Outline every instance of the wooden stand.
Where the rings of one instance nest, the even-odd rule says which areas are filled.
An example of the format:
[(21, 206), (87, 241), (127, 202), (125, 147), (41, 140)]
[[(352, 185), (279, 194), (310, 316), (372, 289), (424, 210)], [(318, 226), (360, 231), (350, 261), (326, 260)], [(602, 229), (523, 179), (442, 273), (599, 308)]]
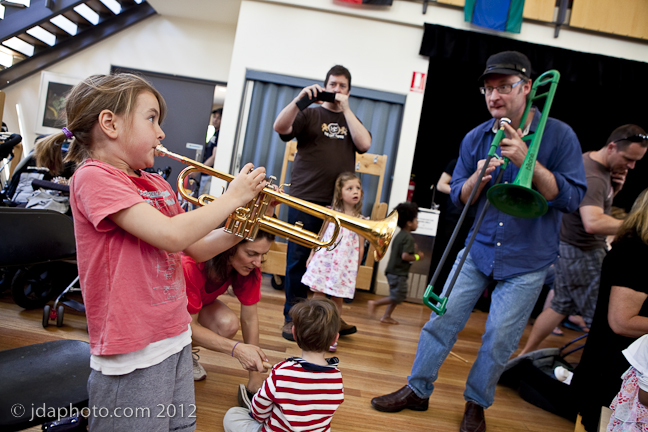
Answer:
[[(377, 175), (379, 178), (377, 189), (376, 200), (372, 208), (371, 220), (383, 219), (386, 215), (388, 207), (387, 204), (380, 201), (384, 178), (384, 174), (387, 162), (387, 155), (366, 154), (356, 154), (355, 172), (364, 174)], [(275, 241), (272, 245), (261, 268), (263, 273), (269, 273), (278, 276), (284, 276), (286, 267), (286, 257), (287, 243), (279, 243)], [(365, 264), (360, 267), (357, 276), (356, 288), (370, 290), (372, 281), (373, 271), (375, 263), (373, 246), (370, 246)], [(286, 146), (279, 184), (284, 184), (288, 167), (288, 163), (294, 161), (297, 150), (297, 141), (289, 141)], [(279, 206), (276, 207), (275, 214), (279, 214)]]

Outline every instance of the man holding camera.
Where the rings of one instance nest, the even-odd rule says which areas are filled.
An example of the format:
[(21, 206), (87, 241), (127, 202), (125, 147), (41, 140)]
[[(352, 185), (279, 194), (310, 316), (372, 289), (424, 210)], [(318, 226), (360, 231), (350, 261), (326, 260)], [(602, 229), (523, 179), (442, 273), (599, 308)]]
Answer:
[[(350, 109), (348, 99), (351, 87), (351, 74), (344, 66), (336, 65), (328, 71), (323, 88), (317, 84), (306, 87), (281, 111), (274, 123), (274, 129), (284, 141), (297, 140), (298, 151), (293, 164), (291, 178), (290, 195), (323, 206), (331, 206), (335, 181), (338, 175), (344, 172), (354, 172), (355, 152), (363, 153), (369, 150), (371, 143), (371, 135)], [(310, 249), (289, 241), (286, 260), (285, 294), (286, 298), (284, 309), (285, 322), (282, 331), (282, 336), (289, 340), (293, 340), (289, 310), (295, 302), (307, 297), (309, 288), (301, 283), (301, 279), (306, 269), (306, 262), (310, 253)], [(319, 232), (322, 223), (321, 219), (289, 207), (288, 223), (293, 224), (297, 221), (302, 221), (304, 229), (313, 232)], [(356, 328), (343, 322), (340, 331), (341, 335), (354, 333)], [(305, 108), (311, 101), (319, 104), (315, 107)]]

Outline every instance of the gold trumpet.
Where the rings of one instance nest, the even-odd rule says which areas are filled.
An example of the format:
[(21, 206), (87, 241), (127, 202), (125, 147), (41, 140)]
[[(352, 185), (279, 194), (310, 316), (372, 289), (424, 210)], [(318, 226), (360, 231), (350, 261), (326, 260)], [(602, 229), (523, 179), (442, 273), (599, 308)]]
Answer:
[[(377, 261), (383, 258), (391, 241), (397, 224), (398, 214), (394, 211), (384, 219), (376, 221), (358, 218), (276, 191), (269, 186), (276, 178), (270, 177), (268, 186), (244, 207), (240, 207), (231, 214), (225, 224), (225, 231), (243, 237), (247, 240), (254, 240), (259, 229), (278, 235), (305, 247), (333, 249), (341, 226), (350, 229), (368, 240), (375, 249), (374, 256)], [(205, 194), (195, 198), (184, 186), (185, 177), (194, 172), (201, 172), (229, 182), (234, 181), (234, 176), (214, 169), (189, 158), (169, 151), (159, 144), (156, 148), (157, 155), (169, 157), (188, 165), (179, 175), (177, 181), (177, 189), (183, 198), (194, 205), (203, 206), (218, 198)], [(329, 241), (322, 240), (323, 230), (318, 234), (305, 230), (300, 222), (292, 225), (264, 214), (271, 200), (291, 206), (306, 213), (334, 224), (334, 232)]]

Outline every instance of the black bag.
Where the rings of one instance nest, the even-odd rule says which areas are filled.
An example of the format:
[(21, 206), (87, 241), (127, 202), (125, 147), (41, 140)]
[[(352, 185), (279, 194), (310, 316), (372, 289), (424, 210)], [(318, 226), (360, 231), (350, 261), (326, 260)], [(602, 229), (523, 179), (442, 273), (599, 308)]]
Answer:
[(577, 418), (577, 410), (574, 404), (573, 388), (554, 377), (554, 369), (560, 365), (572, 372), (575, 367), (566, 361), (558, 348), (548, 348), (529, 353), (524, 356), (513, 359), (507, 364), (507, 368), (500, 378), (498, 383), (517, 389), (522, 399), (538, 407), (572, 421)]
[(59, 420), (46, 423), (42, 424), (42, 430), (50, 432), (74, 432), (87, 431), (87, 419), (80, 415), (74, 415), (72, 416), (63, 418)]

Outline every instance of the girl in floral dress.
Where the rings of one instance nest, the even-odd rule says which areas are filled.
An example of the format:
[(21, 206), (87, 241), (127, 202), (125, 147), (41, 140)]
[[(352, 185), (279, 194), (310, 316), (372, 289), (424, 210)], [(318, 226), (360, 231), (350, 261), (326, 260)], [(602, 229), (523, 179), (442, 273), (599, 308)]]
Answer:
[(623, 382), (620, 390), (610, 406), (613, 412), (607, 428), (607, 432), (648, 432), (648, 426), (648, 384), (648, 335), (643, 335), (622, 352), (631, 366), (622, 376)]
[[(302, 283), (309, 286), (315, 297), (324, 297), (329, 294), (337, 307), (341, 317), (343, 298), (353, 298), (355, 291), (357, 272), (364, 254), (364, 239), (356, 233), (341, 226), (339, 234), (336, 240), (337, 246), (332, 250), (321, 249), (312, 251), (307, 262), (307, 270), (302, 279)], [(363, 193), (360, 180), (355, 174), (346, 172), (339, 175), (336, 181), (332, 206), (333, 209), (355, 217), (362, 217), (361, 213)], [(334, 230), (334, 225), (329, 223), (325, 230), (324, 240), (330, 239)], [(337, 342), (328, 350), (334, 353), (337, 349)], [(347, 324), (341, 318), (341, 325)]]

